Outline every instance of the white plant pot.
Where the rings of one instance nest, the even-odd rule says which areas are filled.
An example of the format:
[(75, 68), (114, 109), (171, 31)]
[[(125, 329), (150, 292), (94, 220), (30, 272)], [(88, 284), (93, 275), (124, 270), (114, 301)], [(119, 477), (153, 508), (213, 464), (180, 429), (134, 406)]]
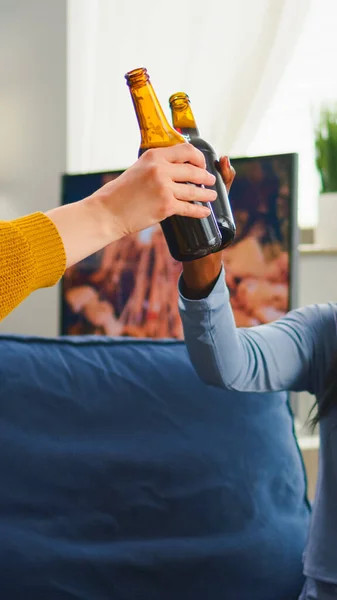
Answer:
[(337, 192), (333, 192), (329, 193), (324, 193), (319, 196), (318, 224), (315, 233), (315, 243), (325, 248), (333, 247), (337, 249)]

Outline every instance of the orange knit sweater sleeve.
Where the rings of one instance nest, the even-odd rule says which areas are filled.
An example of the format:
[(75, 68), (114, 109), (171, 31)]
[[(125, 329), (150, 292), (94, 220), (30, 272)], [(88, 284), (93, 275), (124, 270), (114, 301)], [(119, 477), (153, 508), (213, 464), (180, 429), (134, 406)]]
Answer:
[(7, 315), (32, 292), (39, 288), (53, 286), (63, 275), (66, 263), (66, 256), (62, 240), (53, 222), (45, 214), (37, 213), (19, 219), (7, 222), (0, 221), (0, 321)]

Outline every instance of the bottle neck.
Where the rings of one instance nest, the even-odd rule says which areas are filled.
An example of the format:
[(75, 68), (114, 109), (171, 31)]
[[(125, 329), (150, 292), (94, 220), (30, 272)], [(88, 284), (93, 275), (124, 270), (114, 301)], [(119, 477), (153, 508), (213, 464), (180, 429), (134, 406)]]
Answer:
[(132, 83), (132, 81), (128, 80), (131, 96), (139, 125), (141, 136), (140, 153), (151, 148), (165, 147), (170, 146), (185, 142), (184, 137), (174, 130), (169, 123), (165, 115), (152, 86), (150, 80)]
[(175, 129), (185, 137), (189, 139), (200, 137), (200, 134), (190, 104), (188, 96), (182, 93), (171, 96), (170, 100), (170, 104), (172, 116), (172, 122)]
[(176, 129), (185, 139), (188, 142), (194, 139), (199, 138), (200, 138), (200, 134), (198, 128), (178, 127)]

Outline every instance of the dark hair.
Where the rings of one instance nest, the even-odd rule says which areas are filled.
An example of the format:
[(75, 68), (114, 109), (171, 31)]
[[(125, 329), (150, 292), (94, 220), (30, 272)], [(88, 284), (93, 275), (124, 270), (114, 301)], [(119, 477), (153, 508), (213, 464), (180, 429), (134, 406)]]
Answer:
[(322, 397), (319, 404), (317, 400), (310, 412), (310, 417), (312, 413), (316, 408), (316, 413), (310, 421), (312, 429), (314, 429), (322, 419), (329, 413), (333, 406), (337, 406), (337, 375), (336, 377), (337, 369), (337, 354), (333, 360), (332, 364), (328, 372), (325, 383)]

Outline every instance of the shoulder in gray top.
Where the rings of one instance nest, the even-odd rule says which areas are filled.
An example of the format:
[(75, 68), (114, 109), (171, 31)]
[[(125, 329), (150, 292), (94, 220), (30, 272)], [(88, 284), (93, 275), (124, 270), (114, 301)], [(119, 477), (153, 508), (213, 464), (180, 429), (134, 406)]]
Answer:
[[(337, 351), (337, 304), (315, 305), (291, 311), (283, 318), (270, 324), (249, 328), (236, 328), (223, 270), (210, 295), (203, 300), (188, 300), (180, 293), (179, 306), (188, 350), (193, 364), (200, 377), (208, 384), (245, 392), (292, 391), (307, 391), (316, 395), (318, 403), (322, 394), (327, 372)], [(313, 578), (337, 584), (337, 397), (336, 406), (320, 423), (321, 449), (319, 476), (309, 538), (305, 558), (305, 574)]]

